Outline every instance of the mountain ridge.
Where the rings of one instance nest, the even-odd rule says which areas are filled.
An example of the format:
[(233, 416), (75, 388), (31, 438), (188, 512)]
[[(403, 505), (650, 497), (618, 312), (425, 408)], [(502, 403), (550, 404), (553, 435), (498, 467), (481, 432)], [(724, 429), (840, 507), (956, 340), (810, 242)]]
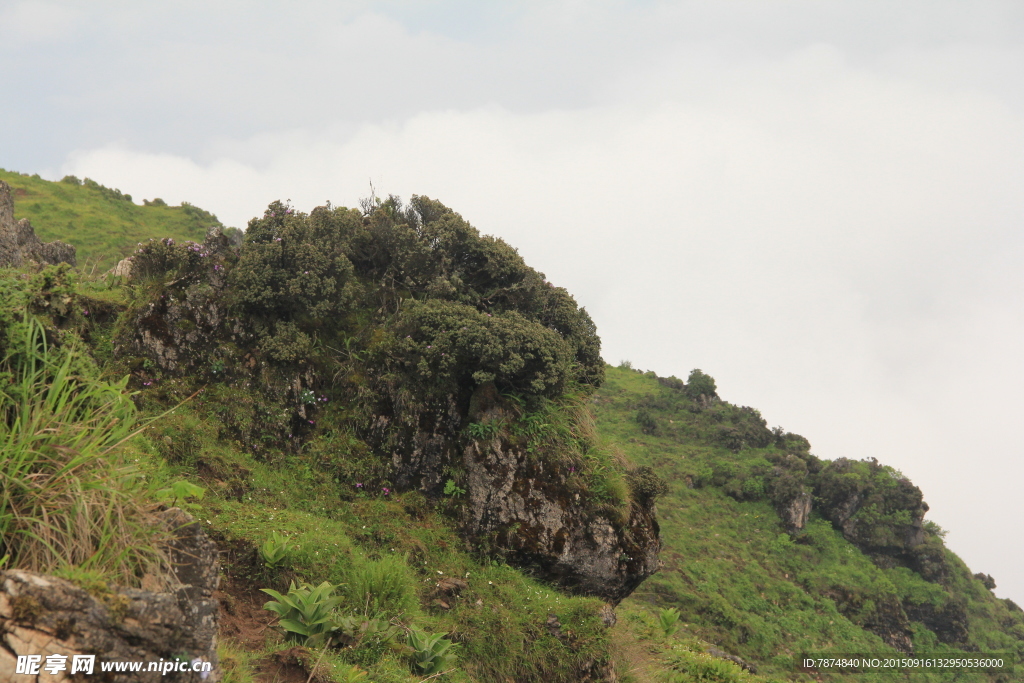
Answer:
[[(322, 206), (306, 215), (277, 201), (252, 222), (241, 247), (205, 211), (188, 239), (158, 233), (133, 245), (130, 278), (87, 278), (65, 266), (5, 271), (4, 321), (14, 326), (12, 313), (37, 315), (61, 349), (82, 348), (104, 376), (125, 376), (141, 416), (164, 415), (124, 447), (160, 489), (139, 492), (192, 506), (226, 552), (222, 626), (223, 679), (242, 681), (315, 668), (306, 651), (289, 654), (270, 635), (252, 584), (287, 592), (289, 582), (374, 583), (374, 590), (345, 594), (352, 610), (363, 596), (394, 622), (446, 634), (464, 652), (452, 680), (853, 680), (839, 673), (797, 671), (794, 659), (809, 652), (958, 653), (1006, 651), (1024, 656), (1024, 613), (1011, 601), (994, 598), (992, 577), (973, 575), (942, 543), (942, 530), (926, 522), (924, 496), (909, 480), (878, 462), (817, 459), (806, 438), (769, 427), (756, 410), (723, 402), (711, 376), (696, 369), (686, 380), (604, 365), (594, 324), (566, 291), (552, 286), (502, 241), (481, 235), (460, 216), (432, 199), (370, 199), (361, 210)], [(383, 625), (378, 633), (342, 631), (328, 658), (334, 681), (368, 672), (371, 680), (408, 680), (408, 663)], [(856, 680), (953, 680), (948, 673), (875, 672)], [(964, 680), (1016, 681), (1017, 671), (969, 674)], [(129, 200), (68, 181), (113, 203)]]

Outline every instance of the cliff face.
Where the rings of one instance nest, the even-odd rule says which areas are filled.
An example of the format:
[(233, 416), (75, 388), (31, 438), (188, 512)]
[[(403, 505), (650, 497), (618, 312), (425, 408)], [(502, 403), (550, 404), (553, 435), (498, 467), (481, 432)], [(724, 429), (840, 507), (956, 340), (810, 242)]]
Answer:
[(661, 547), (653, 503), (638, 502), (632, 505), (625, 520), (613, 511), (589, 510), (581, 504), (580, 494), (574, 491), (568, 469), (537, 461), (510, 443), (497, 438), (486, 442), (474, 442), (464, 449), (463, 465), (468, 473), (467, 504), (464, 528), (468, 538), (483, 539), (506, 550), (514, 564), (534, 569), (547, 579), (571, 591), (600, 597), (617, 604), (660, 568), (659, 552)]
[(392, 415), (376, 415), (368, 438), (391, 455), (393, 479), (402, 489), (418, 489), (434, 497), (440, 497), (452, 466), (465, 471), (459, 520), (463, 536), (478, 548), (500, 553), (513, 565), (527, 568), (545, 579), (576, 593), (600, 597), (614, 604), (620, 601), (661, 567), (659, 530), (653, 498), (635, 495), (626, 510), (612, 505), (593, 504), (573, 465), (531, 455), (521, 440), (500, 429), (487, 438), (467, 440), (460, 431), (469, 422), (502, 425), (512, 424), (516, 416), (502, 404), (493, 384), (484, 384), (473, 393), (468, 413), (455, 399), (406, 419), (418, 428), (403, 428)]
[(27, 260), (50, 264), (67, 263), (76, 266), (75, 247), (60, 241), (42, 243), (35, 234), (31, 225), (27, 219), (14, 220), (14, 204), (10, 186), (0, 179), (0, 267), (19, 267)]

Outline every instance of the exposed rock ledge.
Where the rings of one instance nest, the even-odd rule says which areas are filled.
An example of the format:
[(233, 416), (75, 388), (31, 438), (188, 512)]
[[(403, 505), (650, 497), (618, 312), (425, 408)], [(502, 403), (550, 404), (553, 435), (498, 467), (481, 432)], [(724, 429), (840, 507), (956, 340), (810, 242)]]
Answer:
[(638, 586), (661, 567), (659, 529), (652, 501), (633, 503), (627, 519), (615, 519), (612, 513), (596, 514), (578, 504), (578, 494), (573, 495), (566, 473), (547, 463), (539, 462), (498, 439), (486, 444), (472, 444), (466, 448), (463, 462), (468, 474), (468, 498), (466, 531), (471, 538), (492, 538), (491, 543), (506, 548), (514, 564), (534, 569), (542, 577), (576, 593), (598, 596), (616, 605)]
[(0, 179), (0, 267), (19, 267), (27, 260), (51, 264), (66, 263), (76, 265), (75, 247), (60, 241), (42, 243), (35, 234), (31, 225), (26, 218), (15, 222), (13, 200), (10, 186)]
[[(177, 529), (170, 551), (180, 585), (168, 593), (116, 587), (109, 592), (95, 595), (67, 581), (20, 570), (0, 571), (0, 681), (23, 681), (33, 683), (80, 680), (69, 676), (73, 654), (97, 655), (93, 675), (81, 679), (117, 683), (200, 683), (213, 683), (220, 679), (216, 652), (217, 604), (212, 597), (219, 576), (216, 548), (192, 517), (175, 508), (163, 513), (164, 522)], [(101, 673), (101, 662), (129, 661), (154, 662), (178, 659), (210, 661), (213, 670), (204, 675), (200, 673)], [(54, 675), (41, 670), (38, 676), (15, 675), (17, 655), (42, 655), (43, 665), (50, 654), (67, 655), (67, 670)]]

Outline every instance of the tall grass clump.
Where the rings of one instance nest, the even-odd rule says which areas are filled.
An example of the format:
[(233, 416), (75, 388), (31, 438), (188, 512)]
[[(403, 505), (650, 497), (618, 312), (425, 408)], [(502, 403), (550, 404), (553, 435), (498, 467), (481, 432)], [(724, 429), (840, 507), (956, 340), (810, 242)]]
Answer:
[(367, 616), (396, 617), (408, 617), (417, 607), (417, 600), (410, 578), (405, 557), (396, 555), (384, 555), (378, 559), (368, 559), (357, 561), (345, 577), (346, 581), (342, 589), (349, 607)]
[(7, 557), (6, 567), (47, 573), (76, 567), (95, 572), (116, 583), (135, 584), (145, 572), (163, 575), (166, 565), (157, 546), (159, 528), (148, 523), (138, 471), (118, 457), (117, 447), (132, 436), (136, 410), (125, 389), (127, 380), (113, 383), (100, 380), (90, 360), (69, 345), (48, 344), (44, 328), (37, 319), (27, 314), (23, 321), (7, 325), (3, 338), (5, 347), (0, 366), (0, 557)]

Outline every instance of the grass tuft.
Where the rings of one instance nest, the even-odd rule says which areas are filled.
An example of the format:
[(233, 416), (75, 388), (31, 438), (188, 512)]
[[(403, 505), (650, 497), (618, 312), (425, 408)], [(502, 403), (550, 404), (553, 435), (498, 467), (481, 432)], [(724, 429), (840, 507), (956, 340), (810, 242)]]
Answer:
[(5, 455), (0, 462), (0, 556), (9, 556), (9, 566), (43, 572), (75, 567), (100, 573), (119, 583), (136, 584), (146, 572), (165, 576), (166, 562), (156, 543), (163, 532), (148, 522), (149, 516), (140, 495), (140, 473), (118, 456), (116, 447), (132, 435), (136, 410), (125, 390), (125, 382), (109, 383), (83, 373), (75, 349), (48, 345), (43, 325), (35, 318), (27, 315), (23, 322), (8, 329), (9, 348), (0, 362), (0, 378), (6, 379), (0, 392), (0, 450)]

